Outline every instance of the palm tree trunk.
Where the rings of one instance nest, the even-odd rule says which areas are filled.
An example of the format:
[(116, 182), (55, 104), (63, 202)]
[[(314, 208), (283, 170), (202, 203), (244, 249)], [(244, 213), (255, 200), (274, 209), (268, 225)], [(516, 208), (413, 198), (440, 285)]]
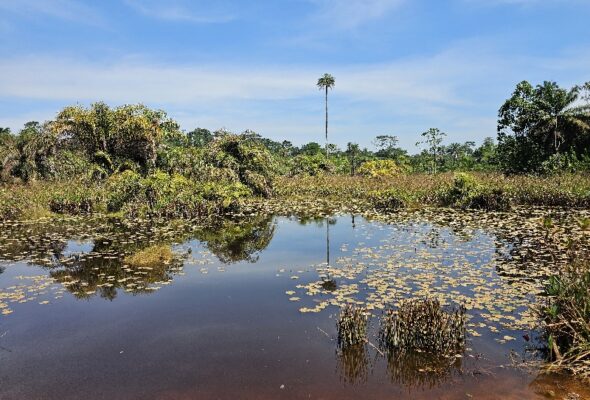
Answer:
[(325, 135), (326, 144), (325, 146), (326, 156), (327, 160), (329, 155), (328, 148), (328, 88), (326, 85), (325, 92)]

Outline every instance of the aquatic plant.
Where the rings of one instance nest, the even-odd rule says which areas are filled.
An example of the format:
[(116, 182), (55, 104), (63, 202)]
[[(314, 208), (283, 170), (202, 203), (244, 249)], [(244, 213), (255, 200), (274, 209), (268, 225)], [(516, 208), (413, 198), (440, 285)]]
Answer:
[(172, 262), (174, 258), (174, 255), (170, 246), (170, 245), (161, 244), (148, 247), (137, 252), (132, 255), (125, 257), (124, 262), (130, 266), (136, 268), (162, 268)]
[(443, 308), (438, 300), (425, 298), (405, 300), (401, 302), (400, 307), (396, 310), (390, 309), (385, 312), (381, 320), (380, 335), (380, 342), (386, 350), (398, 353), (411, 352), (421, 352), (445, 356), (451, 356), (462, 351), (465, 343), (466, 327), (465, 328), (466, 316), (464, 307)]
[(556, 275), (550, 277), (545, 292), (548, 297), (545, 303), (537, 309), (542, 320), (548, 347), (549, 363), (547, 367), (550, 370), (560, 370), (567, 371), (590, 382), (590, 262), (586, 260), (575, 261)]
[(366, 342), (368, 319), (368, 317), (365, 309), (351, 305), (347, 305), (341, 308), (337, 323), (338, 341), (339, 346), (344, 347), (352, 346)]

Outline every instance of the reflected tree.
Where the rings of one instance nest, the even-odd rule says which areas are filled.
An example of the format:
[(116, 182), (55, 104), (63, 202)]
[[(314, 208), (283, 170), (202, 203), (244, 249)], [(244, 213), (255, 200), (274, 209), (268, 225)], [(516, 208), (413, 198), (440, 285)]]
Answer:
[(205, 243), (207, 248), (222, 262), (228, 264), (244, 261), (253, 263), (257, 261), (259, 257), (259, 253), (268, 246), (274, 235), (275, 230), (274, 217), (269, 215), (259, 215), (246, 219), (242, 219), (238, 221), (230, 220), (221, 220), (212, 226), (200, 229), (195, 233), (195, 237)]

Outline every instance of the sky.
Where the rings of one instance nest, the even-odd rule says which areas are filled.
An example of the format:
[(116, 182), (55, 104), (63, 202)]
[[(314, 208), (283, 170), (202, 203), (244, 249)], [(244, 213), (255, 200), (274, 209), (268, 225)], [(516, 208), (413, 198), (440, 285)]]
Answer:
[(113, 106), (138, 102), (164, 110), (187, 131), (200, 127), (215, 130), (223, 128), (237, 133), (248, 129), (275, 140), (289, 140), (298, 145), (311, 141), (324, 142), (324, 97), (315, 84), (322, 74), (331, 73), (337, 81), (329, 96), (330, 142), (343, 147), (350, 141), (371, 148), (375, 135), (397, 135), (401, 146), (414, 152), (421, 133), (434, 126), (447, 134), (446, 142), (473, 140), (478, 144), (486, 137), (495, 137), (498, 109), (522, 79), (537, 85), (548, 79), (566, 87), (590, 81), (590, 0), (151, 0), (0, 0), (0, 126), (18, 131), (25, 122), (51, 120), (63, 106), (104, 101)]

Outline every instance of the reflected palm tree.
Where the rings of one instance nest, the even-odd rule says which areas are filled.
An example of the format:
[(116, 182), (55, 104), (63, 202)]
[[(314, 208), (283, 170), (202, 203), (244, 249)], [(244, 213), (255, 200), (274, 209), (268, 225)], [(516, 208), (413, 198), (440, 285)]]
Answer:
[(328, 267), (330, 264), (330, 222), (328, 218), (325, 219), (326, 223), (326, 261)]
[[(336, 219), (333, 218), (331, 219), (327, 217), (324, 219), (326, 227), (326, 266), (330, 268), (330, 225), (336, 223)], [(327, 278), (322, 278), (322, 283), (321, 285), (323, 289), (329, 291), (333, 291), (337, 289), (337, 283), (335, 279), (331, 279), (328, 274)]]

